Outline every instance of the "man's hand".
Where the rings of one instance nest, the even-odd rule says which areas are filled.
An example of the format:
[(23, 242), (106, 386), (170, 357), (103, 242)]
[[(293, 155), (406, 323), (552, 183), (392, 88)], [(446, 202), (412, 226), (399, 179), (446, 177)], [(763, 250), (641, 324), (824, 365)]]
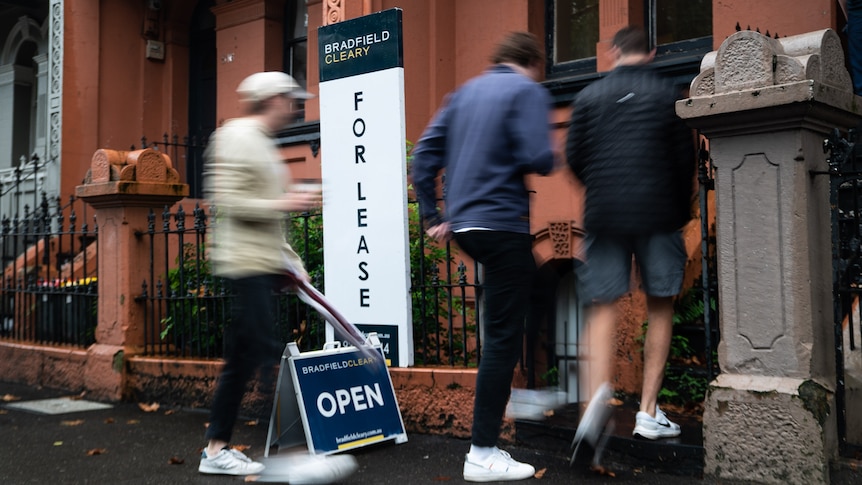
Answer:
[(287, 193), (281, 198), (278, 209), (284, 212), (297, 212), (308, 211), (312, 209), (320, 207), (322, 203), (322, 193), (319, 191), (293, 191)]
[(433, 239), (442, 241), (444, 242), (450, 240), (452, 234), (450, 230), (449, 222), (444, 222), (437, 225), (430, 227), (426, 230), (426, 234)]

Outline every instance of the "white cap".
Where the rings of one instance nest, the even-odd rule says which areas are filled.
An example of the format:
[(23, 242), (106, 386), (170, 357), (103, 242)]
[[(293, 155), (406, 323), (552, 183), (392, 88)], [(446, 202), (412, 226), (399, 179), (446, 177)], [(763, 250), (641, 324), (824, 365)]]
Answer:
[(277, 71), (269, 71), (267, 72), (259, 72), (251, 75), (244, 79), (238, 86), (237, 91), (243, 101), (257, 102), (276, 95), (287, 94), (293, 98), (304, 99), (308, 99), (315, 96), (303, 90), (293, 77), (283, 72)]

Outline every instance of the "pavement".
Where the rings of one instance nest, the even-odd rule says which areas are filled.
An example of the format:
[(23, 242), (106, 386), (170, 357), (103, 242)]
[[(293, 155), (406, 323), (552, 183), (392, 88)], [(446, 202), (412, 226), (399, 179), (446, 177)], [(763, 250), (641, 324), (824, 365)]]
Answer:
[[(75, 406), (91, 404), (88, 400), (60, 391), (0, 381), (0, 476), (4, 484), (245, 484), (246, 478), (200, 475), (197, 470), (208, 415), (205, 410), (163, 407), (147, 403), (111, 403), (98, 409), (75, 410)], [(626, 451), (627, 442), (618, 438), (604, 461), (605, 473), (598, 473), (581, 464), (570, 467), (561, 444), (570, 440), (568, 429), (548, 423), (519, 426), (516, 434), (518, 445), (506, 448), (516, 459), (533, 464), (537, 470), (536, 478), (519, 482), (549, 485), (578, 483), (591, 484), (665, 484), (744, 485), (752, 482), (719, 480), (697, 476), (697, 468), (648, 466), (649, 453), (638, 460), (634, 449)], [(464, 455), (469, 447), (469, 441), (437, 435), (408, 434), (408, 442), (401, 444), (386, 442), (351, 450), (360, 465), (358, 471), (342, 483), (391, 485), (434, 483), (464, 483), (461, 476)], [(233, 444), (246, 447), (245, 453), (253, 457), (263, 456), (269, 423), (262, 419), (244, 418), (238, 423)], [(833, 472), (832, 484), (862, 483), (862, 473), (847, 466)], [(63, 404), (32, 410), (32, 405), (54, 398), (74, 398), (54, 402)]]

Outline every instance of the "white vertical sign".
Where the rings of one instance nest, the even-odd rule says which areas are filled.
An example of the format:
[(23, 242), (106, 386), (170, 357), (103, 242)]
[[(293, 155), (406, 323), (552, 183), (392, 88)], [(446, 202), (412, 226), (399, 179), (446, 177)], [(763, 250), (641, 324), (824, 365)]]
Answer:
[[(413, 361), (407, 206), (403, 58), (400, 9), (394, 9), (319, 28), (318, 33), (320, 69), (320, 117), (322, 156), (325, 295), (345, 317), (365, 332), (378, 332), (387, 362), (394, 366), (411, 366)], [(334, 331), (327, 325), (327, 341), (334, 340)]]

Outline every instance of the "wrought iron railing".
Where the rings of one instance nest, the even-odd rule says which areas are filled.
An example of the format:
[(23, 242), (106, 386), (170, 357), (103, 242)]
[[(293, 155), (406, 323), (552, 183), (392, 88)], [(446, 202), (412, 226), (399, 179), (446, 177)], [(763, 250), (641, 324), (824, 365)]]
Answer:
[(829, 172), (816, 172), (815, 175), (828, 174), (830, 178), (830, 189), (833, 291), (833, 331), (835, 343), (836, 385), (836, 414), (840, 452), (846, 456), (852, 456), (862, 450), (862, 442), (851, 442), (848, 432), (848, 422), (860, 420), (859, 410), (848, 406), (848, 374), (855, 373), (857, 377), (862, 375), (862, 368), (859, 364), (860, 335), (862, 335), (862, 319), (859, 306), (862, 293), (862, 206), (862, 149), (859, 144), (859, 129), (851, 129), (845, 137), (836, 128), (824, 142), (824, 151), (828, 153)]
[[(147, 230), (135, 234), (151, 248), (149, 277), (143, 283), (137, 300), (144, 305), (145, 325), (145, 355), (216, 358), (223, 354), (223, 328), (229, 321), (233, 297), (224, 281), (213, 275), (206, 254), (206, 241), (210, 215), (206, 209), (196, 206), (190, 215), (180, 205), (174, 214), (166, 208), (160, 215), (151, 212)], [(471, 273), (462, 261), (456, 265), (452, 246), (437, 247), (428, 245), (417, 224), (411, 231), (419, 237), (411, 250), (414, 347), (416, 365), (477, 366), (480, 346), (477, 323), (480, 313), (474, 305), (478, 287), (476, 267)], [(272, 294), (276, 301), (277, 313), (274, 324), (283, 341), (297, 341), (301, 350), (320, 349), (325, 341), (325, 322), (292, 294)], [(323, 288), (321, 217), (320, 213), (302, 213), (289, 218), (291, 244), (304, 261), (315, 286)]]
[[(87, 223), (87, 207), (72, 196), (65, 205), (58, 199), (50, 201), (44, 192), (37, 207), (25, 205), (22, 213), (0, 219), (0, 252), (3, 262), (3, 278), (0, 284), (0, 337), (22, 342), (85, 347), (95, 342), (95, 331), (97, 323), (97, 275), (96, 257), (98, 249), (97, 227), (94, 222), (91, 230)], [(79, 210), (84, 222), (78, 227)]]

